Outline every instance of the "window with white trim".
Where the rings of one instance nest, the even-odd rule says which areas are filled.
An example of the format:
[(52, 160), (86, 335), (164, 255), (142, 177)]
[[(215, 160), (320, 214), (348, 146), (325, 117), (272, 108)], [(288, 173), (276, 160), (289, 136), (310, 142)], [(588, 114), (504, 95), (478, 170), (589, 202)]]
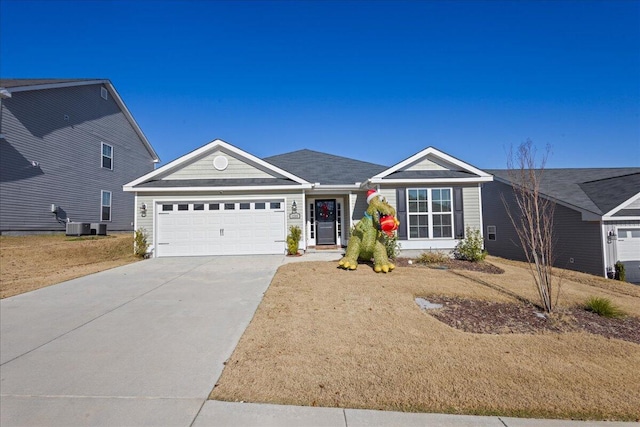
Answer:
[(488, 226), (487, 227), (487, 239), (490, 241), (495, 241), (496, 239), (496, 226), (492, 225)]
[(112, 192), (103, 190), (101, 192), (101, 221), (111, 221), (111, 204)]
[(102, 164), (102, 168), (107, 168), (105, 169), (113, 170), (113, 147), (110, 145), (103, 142), (101, 144), (102, 161), (101, 166)]
[(426, 239), (453, 238), (453, 223), (452, 188), (407, 188), (408, 212), (408, 230), (410, 239)]

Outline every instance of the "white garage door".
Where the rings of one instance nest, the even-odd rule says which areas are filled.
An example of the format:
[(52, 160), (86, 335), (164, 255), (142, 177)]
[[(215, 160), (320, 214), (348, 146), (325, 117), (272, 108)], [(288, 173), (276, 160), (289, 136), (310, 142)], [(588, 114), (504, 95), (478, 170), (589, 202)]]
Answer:
[(627, 281), (636, 283), (640, 282), (640, 228), (619, 228), (618, 231), (617, 247), (618, 255), (618, 259), (625, 264), (625, 272)]
[(157, 218), (157, 237), (156, 256), (242, 255), (249, 254), (284, 254), (285, 246), (285, 216), (283, 200), (269, 201), (190, 202), (160, 203), (156, 206)]

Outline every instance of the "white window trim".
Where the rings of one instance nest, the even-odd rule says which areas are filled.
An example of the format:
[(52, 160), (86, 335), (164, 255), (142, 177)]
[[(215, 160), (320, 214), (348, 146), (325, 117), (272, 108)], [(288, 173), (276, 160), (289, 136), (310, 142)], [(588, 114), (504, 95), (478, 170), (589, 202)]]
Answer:
[[(113, 202), (112, 197), (113, 196), (111, 191), (103, 190), (101, 190), (100, 207), (100, 222), (111, 222), (112, 218), (112, 206)], [(109, 207), (109, 218), (107, 219), (103, 219), (103, 208), (105, 207)], [(105, 193), (109, 193), (109, 204), (107, 205), (103, 204), (104, 196)]]
[[(453, 198), (453, 187), (412, 187), (405, 190), (406, 203), (407, 239), (410, 240), (450, 240), (454, 238), (454, 221)], [(432, 212), (432, 190), (449, 190), (451, 206), (451, 209), (449, 213), (451, 220), (451, 237), (433, 237), (433, 225), (434, 227), (433, 219), (434, 215), (447, 215), (447, 212)], [(410, 201), (409, 196), (409, 190), (427, 190), (427, 203), (428, 211), (417, 213), (410, 212), (409, 205)], [(416, 216), (426, 215), (428, 219), (428, 237), (411, 237), (411, 228), (409, 219), (411, 215)]]
[[(101, 142), (101, 152), (100, 163), (100, 167), (105, 169), (112, 170), (114, 169), (114, 147), (111, 145), (104, 142)], [(111, 167), (109, 168), (104, 167), (104, 160), (105, 156), (111, 160)], [(104, 146), (107, 146), (111, 148), (111, 156), (106, 156), (104, 153)]]
[[(493, 241), (497, 241), (497, 227), (494, 225), (488, 225), (487, 228), (487, 240)], [(490, 237), (493, 233), (494, 237), (493, 239), (490, 239)]]

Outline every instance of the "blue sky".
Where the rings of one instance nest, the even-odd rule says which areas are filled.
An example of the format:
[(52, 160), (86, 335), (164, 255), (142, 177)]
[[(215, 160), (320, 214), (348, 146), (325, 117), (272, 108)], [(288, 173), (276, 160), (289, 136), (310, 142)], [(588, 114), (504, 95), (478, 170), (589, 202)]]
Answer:
[(106, 78), (111, 80), (165, 164), (217, 137), (261, 157), (307, 148), (391, 166), (430, 145), (481, 168), (506, 168), (507, 150), (530, 138), (541, 152), (547, 144), (553, 149), (546, 167), (611, 167), (640, 166), (640, 1), (321, 1), (245, 2), (203, 1), (59, 1), (1, 0), (0, 5), (0, 77), (7, 78), (63, 77)]

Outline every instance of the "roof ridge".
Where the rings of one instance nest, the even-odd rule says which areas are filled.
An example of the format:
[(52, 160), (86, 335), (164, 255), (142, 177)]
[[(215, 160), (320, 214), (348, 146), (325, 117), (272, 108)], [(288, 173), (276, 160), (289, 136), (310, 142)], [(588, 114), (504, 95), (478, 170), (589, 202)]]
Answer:
[(577, 184), (580, 184), (578, 185), (591, 183), (604, 181), (608, 180), (621, 178), (630, 176), (640, 174), (640, 167), (638, 172), (627, 173), (622, 175), (613, 176), (597, 179), (581, 182)]
[(306, 148), (301, 149), (283, 153), (265, 157), (262, 159), (268, 161), (269, 158), (272, 158), (286, 155), (290, 155), (295, 153), (308, 152), (321, 155), (334, 157), (351, 161), (363, 163), (376, 166), (387, 167), (386, 165), (371, 162), (362, 160), (330, 153), (323, 152)]

